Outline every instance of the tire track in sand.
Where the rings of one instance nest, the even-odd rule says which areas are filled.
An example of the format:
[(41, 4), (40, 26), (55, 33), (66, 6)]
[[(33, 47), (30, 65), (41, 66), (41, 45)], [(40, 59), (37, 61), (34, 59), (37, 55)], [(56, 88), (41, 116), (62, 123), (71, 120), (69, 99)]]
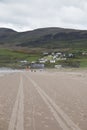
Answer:
[(9, 124), (8, 130), (15, 130), (16, 127), (16, 130), (24, 130), (24, 120), (23, 116), (24, 108), (24, 101), (23, 103), (24, 98), (23, 87), (23, 78), (20, 74), (20, 82), (17, 96), (13, 109), (11, 117)]
[(59, 109), (61, 108), (57, 105), (55, 103), (44, 91), (45, 90), (42, 90), (38, 84), (30, 77), (29, 77), (24, 74), (31, 82), (38, 92), (44, 101), (48, 106), (50, 110), (53, 114), (56, 120), (59, 124), (62, 129), (65, 130), (81, 130), (69, 117), (62, 109)]

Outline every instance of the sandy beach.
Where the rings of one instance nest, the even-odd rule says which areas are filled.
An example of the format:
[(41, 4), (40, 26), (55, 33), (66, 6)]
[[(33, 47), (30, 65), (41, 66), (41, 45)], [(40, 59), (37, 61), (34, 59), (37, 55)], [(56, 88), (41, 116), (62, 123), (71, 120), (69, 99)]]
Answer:
[(38, 70), (36, 72), (26, 71), (12, 71), (11, 73), (5, 72), (7, 73), (0, 73), (0, 130), (87, 130), (87, 70), (70, 70), (66, 69), (68, 70), (46, 70), (42, 71)]

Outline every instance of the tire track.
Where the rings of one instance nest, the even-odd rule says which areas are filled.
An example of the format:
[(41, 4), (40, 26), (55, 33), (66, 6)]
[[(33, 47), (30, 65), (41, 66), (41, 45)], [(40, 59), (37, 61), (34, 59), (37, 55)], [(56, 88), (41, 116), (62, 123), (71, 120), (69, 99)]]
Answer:
[(8, 130), (14, 130), (15, 128), (15, 124), (16, 126), (16, 130), (24, 130), (24, 122), (23, 117), (24, 105), (23, 101), (24, 99), (23, 86), (23, 78), (20, 74), (20, 82), (17, 96), (13, 109), (11, 117), (9, 124)]
[(82, 130), (68, 117), (70, 116), (66, 115), (66, 113), (61, 109), (60, 108), (58, 105), (56, 105), (54, 101), (43, 91), (40, 87), (33, 79), (29, 77), (24, 74), (31, 82), (38, 92), (43, 99), (45, 103), (46, 103), (53, 114), (56, 120), (60, 125), (60, 127), (64, 130)]
[(33, 99), (34, 95), (32, 95), (32, 114), (33, 126), (33, 130), (36, 130), (35, 123), (35, 113), (34, 100)]
[(21, 77), (20, 86), (20, 94), (19, 105), (18, 116), (17, 121), (16, 130), (24, 130), (24, 120), (23, 116), (24, 108), (24, 101), (23, 103), (24, 99), (23, 86), (23, 79)]

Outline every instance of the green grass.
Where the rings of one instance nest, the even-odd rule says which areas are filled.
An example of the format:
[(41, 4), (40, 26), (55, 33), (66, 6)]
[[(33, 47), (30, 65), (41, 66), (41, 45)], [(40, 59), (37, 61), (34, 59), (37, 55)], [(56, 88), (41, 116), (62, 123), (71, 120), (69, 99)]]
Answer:
[(29, 54), (27, 53), (14, 51), (6, 49), (0, 49), (0, 66), (8, 66), (12, 67), (15, 66), (13, 67), (19, 66), (20, 63), (18, 62), (22, 60), (26, 60), (30, 62), (35, 61), (39, 59), (41, 55), (39, 54)]
[[(32, 52), (33, 53), (28, 53), (20, 51), (14, 51), (6, 49), (0, 49), (0, 67), (9, 67), (16, 68), (21, 66), (21, 63), (18, 61), (25, 60), (26, 60), (30, 62), (35, 61), (36, 61), (43, 56), (41, 54), (38, 50), (38, 53), (34, 53)], [(87, 56), (83, 56), (79, 55), (80, 53), (81, 51), (81, 53), (85, 51), (86, 53), (87, 51), (87, 49), (72, 49), (67, 52), (69, 53), (74, 53), (77, 55), (75, 56), (77, 57), (68, 59), (72, 61), (70, 62), (79, 62), (80, 64), (80, 68), (87, 68)], [(50, 60), (51, 58), (52, 60), (52, 55), (51, 57), (47, 56), (46, 58)], [(60, 64), (59, 60), (58, 63), (55, 64)], [(47, 66), (50, 66), (48, 63)], [(53, 63), (51, 66), (53, 67)]]
[(87, 59), (85, 58), (81, 59), (80, 60), (80, 67), (85, 68), (87, 68)]
[[(0, 59), (3, 59), (3, 57), (6, 58), (7, 57), (9, 59), (13, 58), (14, 59), (21, 59), (24, 60), (22, 59), (27, 60), (32, 60), (30, 61), (35, 60), (40, 57), (40, 54), (30, 54), (21, 52), (13, 51), (5, 49), (0, 49)], [(6, 60), (6, 59), (5, 58), (5, 60)]]
[(78, 67), (83, 68), (87, 68), (87, 58), (83, 57), (85, 58), (80, 57), (79, 59), (73, 59), (70, 61), (79, 62), (80, 66)]

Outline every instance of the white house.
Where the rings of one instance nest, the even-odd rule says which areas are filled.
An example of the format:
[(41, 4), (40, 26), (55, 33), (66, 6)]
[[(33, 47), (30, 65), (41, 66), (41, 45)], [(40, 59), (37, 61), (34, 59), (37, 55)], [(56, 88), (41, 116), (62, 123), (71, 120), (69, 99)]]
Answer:
[(73, 57), (73, 54), (71, 53), (68, 54), (69, 57)]
[(19, 62), (23, 63), (27, 63), (29, 61), (26, 60), (24, 60)]
[(53, 60), (50, 60), (50, 63), (55, 63), (57, 61)]
[(87, 52), (83, 52), (82, 55), (87, 55)]
[(39, 60), (39, 63), (45, 63), (47, 61), (43, 60)]
[(43, 55), (48, 55), (48, 52), (43, 52)]
[(61, 56), (63, 54), (59, 52), (55, 54), (58, 56)]
[(47, 61), (43, 58), (41, 58), (40, 60), (39, 58), (39, 63), (45, 63)]
[(61, 65), (55, 65), (55, 67), (56, 69), (61, 68)]

